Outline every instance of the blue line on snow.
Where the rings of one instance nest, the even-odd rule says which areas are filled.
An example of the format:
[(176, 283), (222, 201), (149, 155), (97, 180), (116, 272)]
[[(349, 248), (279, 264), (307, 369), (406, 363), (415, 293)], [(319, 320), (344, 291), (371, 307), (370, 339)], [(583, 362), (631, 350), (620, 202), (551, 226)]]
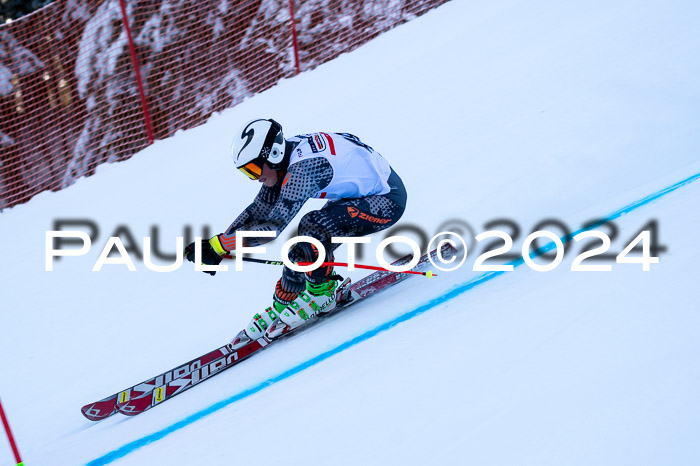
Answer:
[[(110, 463), (189, 425), (235, 402), (248, 397), (271, 385), (286, 379), (335, 355), (401, 323), (411, 319), (452, 299), (475, 287), (496, 277), (506, 272), (488, 272), (459, 285), (446, 293), (398, 317), (343, 343), (259, 384), (216, 403), (167, 427), (126, 444), (106, 454), (87, 463), (87, 466), (96, 466)], [(614, 220), (671, 192), (700, 178), (700, 172), (675, 184), (628, 205), (612, 213), (603, 219), (599, 224)], [(537, 255), (542, 254), (556, 247), (553, 241), (542, 247)], [(581, 229), (571, 234), (568, 238), (562, 236), (561, 241), (565, 243), (580, 232), (595, 228), (595, 225), (587, 229)], [(521, 258), (510, 263), (515, 267), (522, 265), (525, 261)]]

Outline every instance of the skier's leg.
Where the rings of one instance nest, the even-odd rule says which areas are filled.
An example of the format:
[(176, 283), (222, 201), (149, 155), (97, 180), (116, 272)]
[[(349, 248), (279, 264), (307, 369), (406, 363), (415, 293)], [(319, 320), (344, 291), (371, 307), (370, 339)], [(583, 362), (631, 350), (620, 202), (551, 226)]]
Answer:
[[(333, 251), (340, 245), (331, 241), (331, 237), (340, 237), (363, 236), (383, 230), (392, 226), (399, 220), (405, 209), (407, 196), (403, 183), (393, 170), (388, 181), (392, 191), (386, 194), (329, 202), (322, 209), (310, 212), (301, 219), (298, 231), (299, 236), (309, 236), (321, 241), (326, 251), (325, 262), (333, 262)], [(318, 312), (328, 312), (335, 307), (335, 290), (337, 285), (332, 267), (321, 267), (305, 274), (294, 271), (285, 266), (282, 276), (277, 283), (273, 297), (273, 305), (260, 314), (256, 314), (246, 329), (240, 332), (232, 343), (234, 348), (242, 346), (251, 340), (260, 338), (277, 318), (292, 328), (299, 326)], [(298, 243), (290, 250), (289, 257), (292, 262), (315, 262), (318, 257), (318, 250), (308, 243)], [(268, 332), (269, 337), (277, 336)], [(277, 334), (282, 330), (278, 327)]]
[[(262, 312), (254, 315), (247, 327), (240, 332), (231, 343), (233, 350), (243, 346), (251, 341), (262, 337), (278, 317), (282, 318), (285, 324), (291, 328), (296, 328), (318, 312), (328, 312), (334, 308), (336, 282), (329, 279), (333, 267), (322, 267), (311, 272), (305, 277), (304, 273), (295, 271), (285, 266), (281, 277), (277, 282), (273, 296), (273, 304)], [(289, 252), (289, 259), (293, 262), (315, 262), (318, 257), (318, 250), (309, 243), (299, 243)], [(285, 329), (283, 325), (278, 328), (278, 333), (268, 333), (269, 338), (274, 338)], [(313, 278), (315, 284), (310, 283)]]
[[(388, 182), (391, 191), (386, 194), (328, 202), (322, 209), (310, 212), (301, 219), (298, 229), (298, 236), (308, 236), (316, 239), (325, 247), (325, 262), (332, 262), (334, 258), (333, 251), (341, 244), (332, 242), (333, 237), (363, 236), (389, 228), (399, 220), (405, 210), (407, 195), (402, 180), (392, 169)], [(274, 296), (275, 308), (280, 312), (304, 290), (315, 296), (332, 294), (330, 289), (335, 283), (332, 266), (318, 268), (305, 274), (306, 286), (304, 286), (304, 274), (285, 267), (281, 279), (277, 285)], [(290, 250), (289, 257), (292, 262), (316, 262), (319, 254), (315, 246), (309, 243), (298, 243)]]
[[(333, 250), (340, 244), (331, 242), (332, 237), (362, 236), (383, 230), (396, 223), (403, 213), (404, 207), (384, 195), (376, 195), (363, 198), (349, 199), (328, 203), (323, 209), (310, 212), (301, 219), (298, 233), (303, 236), (309, 236), (319, 240), (326, 250), (326, 262), (333, 262)], [(333, 274), (333, 268), (327, 265), (306, 273), (306, 290), (299, 292), (299, 296), (284, 309), (279, 310), (280, 321), (290, 328), (296, 328), (315, 315), (332, 311), (336, 305), (337, 276)], [(302, 261), (313, 262), (318, 258), (318, 250), (308, 243), (299, 243), (293, 250)], [(268, 330), (267, 334), (272, 338), (280, 334), (284, 329), (276, 325)]]

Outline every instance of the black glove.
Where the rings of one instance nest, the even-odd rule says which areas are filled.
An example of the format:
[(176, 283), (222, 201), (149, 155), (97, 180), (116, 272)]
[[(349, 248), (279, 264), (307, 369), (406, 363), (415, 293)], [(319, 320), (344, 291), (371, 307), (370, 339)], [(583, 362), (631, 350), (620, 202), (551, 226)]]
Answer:
[[(224, 254), (229, 253), (221, 245), (221, 244), (217, 235), (209, 240), (201, 239), (201, 259), (203, 265), (219, 265), (222, 260)], [(191, 243), (185, 248), (184, 253), (187, 260), (194, 263), (195, 261), (195, 242)], [(204, 272), (213, 276), (217, 273), (214, 271), (206, 271)], [(215, 250), (214, 245), (218, 246), (222, 253), (221, 255)]]

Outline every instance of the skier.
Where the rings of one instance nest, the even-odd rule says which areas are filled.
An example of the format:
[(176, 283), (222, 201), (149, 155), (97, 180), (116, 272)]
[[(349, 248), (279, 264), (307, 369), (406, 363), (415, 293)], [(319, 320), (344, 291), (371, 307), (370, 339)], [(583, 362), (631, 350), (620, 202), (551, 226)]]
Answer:
[[(235, 254), (237, 231), (277, 231), (279, 236), (309, 198), (329, 199), (322, 209), (310, 212), (301, 219), (298, 229), (299, 236), (310, 236), (320, 241), (326, 249), (326, 261), (333, 261), (333, 251), (340, 244), (331, 242), (332, 237), (363, 236), (386, 229), (396, 223), (404, 212), (407, 196), (401, 179), (382, 156), (355, 136), (347, 133), (312, 133), (285, 139), (281, 125), (272, 119), (257, 119), (244, 124), (233, 140), (232, 156), (237, 169), (248, 177), (263, 184), (255, 199), (224, 232), (202, 242), (202, 264), (218, 265), (225, 254)], [(318, 313), (330, 312), (336, 305), (336, 289), (341, 278), (333, 273), (332, 267), (321, 267), (306, 273), (296, 272), (285, 266), (275, 288), (272, 306), (255, 315), (248, 326), (239, 332), (230, 345), (233, 350), (265, 335), (272, 339), (289, 329), (296, 328)], [(288, 253), (291, 262), (316, 262), (319, 253), (311, 243), (299, 242)], [(246, 238), (245, 246), (256, 246), (269, 242), (271, 238)], [(185, 248), (185, 257), (194, 263), (194, 242)], [(278, 318), (284, 325), (271, 325)]]

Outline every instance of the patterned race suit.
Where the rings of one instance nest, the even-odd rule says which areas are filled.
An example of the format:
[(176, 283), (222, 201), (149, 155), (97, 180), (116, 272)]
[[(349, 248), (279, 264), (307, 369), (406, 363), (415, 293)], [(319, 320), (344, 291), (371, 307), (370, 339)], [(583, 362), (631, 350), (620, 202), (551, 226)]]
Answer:
[[(340, 244), (331, 242), (332, 237), (357, 237), (384, 230), (397, 222), (404, 212), (407, 197), (403, 182), (381, 155), (352, 135), (345, 133), (315, 133), (287, 139), (285, 155), (290, 160), (286, 172), (279, 172), (279, 181), (272, 187), (263, 186), (254, 200), (219, 238), (226, 249), (235, 250), (236, 231), (277, 231), (279, 236), (309, 198), (330, 199), (322, 209), (306, 213), (299, 223), (298, 234), (318, 239), (325, 246), (328, 262), (333, 260), (333, 252)], [(305, 286), (305, 275), (285, 267), (275, 293), (275, 300), (287, 305)], [(309, 243), (298, 243), (290, 250), (289, 257), (292, 262), (306, 261), (313, 262), (319, 255)], [(313, 283), (324, 282), (331, 273), (330, 268), (323, 267), (306, 274), (306, 278)], [(256, 246), (272, 240), (268, 238), (246, 239), (246, 246)]]

